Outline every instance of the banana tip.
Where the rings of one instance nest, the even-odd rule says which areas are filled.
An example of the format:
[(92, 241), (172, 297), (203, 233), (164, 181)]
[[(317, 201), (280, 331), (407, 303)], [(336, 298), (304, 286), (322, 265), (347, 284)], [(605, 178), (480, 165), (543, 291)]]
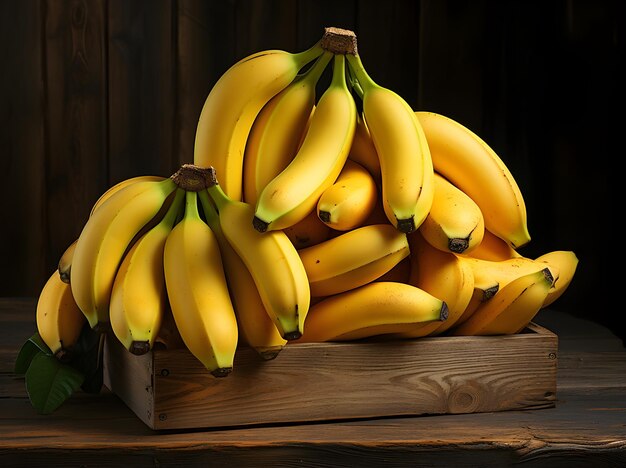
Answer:
[(252, 223), (254, 227), (257, 231), (262, 233), (267, 231), (269, 225), (270, 224), (260, 219), (256, 216), (253, 219)]
[(142, 355), (147, 353), (151, 349), (150, 344), (148, 341), (133, 341), (130, 346), (129, 349), (130, 352), (135, 355)]
[(401, 232), (408, 234), (414, 231), (416, 228), (413, 215), (409, 218), (405, 219), (397, 219), (397, 229)]
[(448, 319), (449, 314), (449, 310), (448, 306), (446, 302), (442, 302), (442, 305), (440, 311), (440, 315), (439, 319), (440, 321), (444, 321)]
[(294, 331), (285, 333), (284, 337), (282, 337), (286, 340), (291, 341), (299, 339), (302, 335), (302, 333), (298, 330)]
[(468, 247), (469, 243), (468, 239), (456, 238), (451, 238), (453, 239), (449, 239), (448, 246), (449, 250), (452, 252), (457, 253), (461, 253), (465, 251)]
[(232, 371), (232, 367), (223, 367), (212, 370), (210, 373), (215, 377), (218, 378), (227, 377)]

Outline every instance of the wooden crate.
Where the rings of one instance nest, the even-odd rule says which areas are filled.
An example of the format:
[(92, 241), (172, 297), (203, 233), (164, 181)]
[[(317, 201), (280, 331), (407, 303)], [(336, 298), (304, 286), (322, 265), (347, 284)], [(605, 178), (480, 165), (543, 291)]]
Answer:
[(105, 351), (105, 385), (116, 394), (151, 428), (156, 430), (222, 427), (380, 417), (385, 416), (469, 413), (554, 407), (556, 398), (557, 336), (541, 326), (531, 324), (521, 334), (505, 336), (464, 337), (430, 337), (404, 341), (374, 341), (354, 343), (310, 343), (288, 344), (274, 360), (262, 361), (251, 348), (238, 349), (232, 373), (224, 378), (214, 378), (186, 349), (156, 350), (143, 356), (130, 355), (115, 339), (108, 339)]

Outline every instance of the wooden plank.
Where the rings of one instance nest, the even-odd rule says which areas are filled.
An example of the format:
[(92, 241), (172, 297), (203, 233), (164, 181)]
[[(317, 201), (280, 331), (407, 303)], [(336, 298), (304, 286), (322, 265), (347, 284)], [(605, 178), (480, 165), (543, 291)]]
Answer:
[(108, 5), (108, 62), (109, 68), (108, 81), (110, 176), (109, 184), (138, 175), (150, 174), (169, 176), (179, 167), (175, 136), (176, 120), (175, 106), (176, 94), (175, 53), (176, 49), (175, 6), (173, 2), (142, 0), (129, 2), (125, 0), (109, 0)]
[(0, 187), (0, 215), (12, 226), (3, 230), (0, 252), (4, 267), (0, 269), (0, 296), (35, 295), (47, 278), (48, 265), (44, 262), (47, 246), (46, 201), (46, 170), (44, 128), (44, 71), (42, 67), (43, 16), (40, 2), (33, 0), (0, 2), (0, 61), (2, 68), (0, 75), (0, 143), (4, 182)]
[(46, 204), (48, 229), (45, 257), (46, 261), (46, 279), (56, 268), (59, 258), (67, 246), (77, 238), (93, 204), (107, 183), (106, 101), (105, 2), (101, 0), (90, 2), (75, 0), (68, 2), (50, 0), (45, 2), (45, 32), (46, 140), (47, 150), (46, 173)]

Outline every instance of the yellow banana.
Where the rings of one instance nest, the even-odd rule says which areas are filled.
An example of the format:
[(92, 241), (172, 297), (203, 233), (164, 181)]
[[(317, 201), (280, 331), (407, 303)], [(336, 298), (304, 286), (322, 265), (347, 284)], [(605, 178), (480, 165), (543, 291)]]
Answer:
[(323, 53), (321, 46), (318, 42), (308, 50), (295, 54), (280, 50), (265, 50), (245, 57), (226, 70), (211, 89), (202, 107), (197, 126), (194, 150), (194, 164), (201, 167), (213, 166), (223, 179), (222, 184), (227, 195), (234, 200), (242, 200), (243, 162), (246, 143), (253, 123), (259, 112), (268, 101), (292, 82), (303, 67)]
[(75, 240), (67, 247), (61, 256), (58, 263), (57, 269), (59, 274), (62, 281), (68, 284), (70, 283), (71, 271), (71, 267), (74, 253), (76, 248), (77, 240)]
[[(90, 214), (90, 216), (112, 195), (121, 189), (127, 186), (140, 181), (161, 181), (165, 179), (163, 176), (142, 175), (123, 180), (112, 186), (103, 193), (92, 207)], [(71, 269), (72, 261), (77, 241), (75, 239), (65, 250), (59, 260), (58, 265), (58, 270), (62, 280), (67, 283), (70, 283)]]
[(280, 334), (266, 310), (254, 281), (247, 267), (228, 241), (222, 230), (217, 210), (205, 189), (198, 193), (208, 225), (216, 236), (220, 249), (227, 281), (237, 320), (240, 340), (239, 344), (246, 344), (254, 349), (263, 359), (267, 360), (275, 358), (287, 342)]
[(165, 216), (153, 227), (145, 232), (132, 246), (124, 257), (115, 277), (112, 289), (109, 310), (111, 328), (114, 334), (127, 350), (136, 355), (144, 354), (151, 350), (159, 333), (167, 302), (163, 261), (164, 248), (166, 240), (179, 214), (182, 210), (185, 191), (179, 188)]
[(421, 225), (431, 208), (434, 194), (434, 173), (428, 143), (415, 113), (404, 99), (396, 93), (375, 83), (368, 75), (358, 55), (347, 55), (348, 63), (362, 90), (363, 112), (364, 118), (379, 157), (382, 183), (381, 189), (385, 212), (390, 222), (402, 232), (410, 233)]
[(492, 233), (486, 228), (481, 242), (470, 251), (463, 254), (471, 257), (494, 261), (506, 260), (512, 258), (522, 256), (504, 240)]
[(486, 228), (499, 237), (505, 240), (514, 248), (519, 248), (531, 240), (528, 232), (526, 207), (520, 188), (507, 166), (491, 147), (472, 131), (452, 119), (437, 113), (420, 111), (415, 113), (425, 133), (435, 170), (444, 176), (476, 202), (483, 214)]
[(171, 178), (160, 181), (141, 181), (131, 184), (116, 192), (101, 205), (87, 220), (78, 239), (72, 262), (71, 284), (72, 292), (77, 303), (87, 318), (91, 327), (94, 328), (109, 323), (109, 304), (112, 286), (119, 265), (125, 253), (141, 230), (152, 222), (164, 206), (169, 195), (176, 190), (177, 186)]
[(451, 335), (493, 335), (518, 333), (530, 322), (541, 308), (554, 282), (553, 278), (548, 268), (519, 276), (500, 289), (493, 298), (483, 304), (464, 322), (457, 327), (453, 327), (450, 332)]
[(409, 246), (406, 235), (389, 224), (381, 224), (365, 226), (345, 232), (335, 237), (316, 245), (299, 250), (299, 254), (307, 274), (310, 285), (310, 289), (312, 297), (332, 295), (362, 286), (378, 278), (389, 271), (409, 255)]
[(301, 336), (310, 304), (310, 288), (305, 269), (296, 249), (287, 236), (282, 230), (259, 233), (250, 222), (254, 213), (254, 206), (246, 203), (230, 199), (222, 190), (217, 181), (215, 168), (208, 168), (208, 192), (217, 208), (221, 230), (230, 244), (244, 262), (254, 280), (265, 308), (270, 317), (284, 339), (293, 340)]
[(553, 271), (558, 271), (558, 278), (555, 278), (554, 286), (549, 292), (548, 296), (544, 302), (543, 307), (549, 306), (561, 296), (569, 286), (572, 281), (578, 266), (579, 259), (573, 251), (558, 250), (545, 253), (535, 258), (535, 261), (544, 263)]
[(200, 217), (198, 210), (197, 193), (193, 191), (186, 191), (184, 217), (173, 228), (166, 239), (163, 257), (166, 289), (176, 326), (188, 350), (216, 377), (225, 377), (232, 371), (238, 340), (238, 331), (235, 311), (230, 297), (218, 243), (214, 233)]
[(437, 322), (429, 323), (398, 336), (405, 338), (412, 338), (424, 336), (441, 334), (456, 324), (457, 320), (462, 316), (472, 297), (474, 289), (474, 280), (473, 273), (470, 267), (453, 253), (437, 249), (427, 242), (419, 231), (408, 235), (411, 252), (410, 260), (411, 268), (409, 279), (409, 283), (444, 301), (448, 307), (448, 319), (442, 323)]
[(390, 282), (372, 282), (358, 288), (330, 296), (312, 306), (305, 325), (305, 331), (300, 341), (305, 342), (345, 341), (406, 331), (414, 327), (420, 327), (423, 323), (446, 320), (448, 312), (445, 302), (414, 286), (402, 283)]
[(426, 218), (419, 228), (422, 235), (432, 246), (445, 252), (464, 253), (470, 252), (482, 242), (485, 228), (483, 215), (478, 206), (471, 198), (439, 174), (435, 172), (435, 182), (434, 197), (431, 209)]
[(297, 152), (315, 106), (316, 86), (322, 74), (333, 56), (331, 52), (326, 51), (319, 57), (314, 65), (275, 96), (262, 108), (254, 122), (245, 149), (243, 164), (243, 201), (254, 205), (263, 188), (291, 162)]
[(322, 192), (317, 204), (317, 216), (331, 228), (341, 231), (347, 231), (362, 225), (375, 207), (378, 197), (378, 190), (375, 180), (365, 167), (351, 160), (347, 160), (336, 181), (329, 187)]
[(292, 226), (282, 229), (297, 249), (301, 249), (307, 247), (318, 244), (328, 239), (331, 233), (331, 228), (319, 219), (316, 209), (313, 209), (306, 217)]
[(70, 285), (62, 281), (57, 270), (53, 272), (44, 285), (39, 295), (36, 308), (36, 322), (39, 335), (55, 356), (62, 360), (68, 358), (71, 354), (73, 346), (77, 343), (82, 329), (86, 322), (85, 317), (73, 298)]
[(380, 186), (381, 180), (381, 173), (380, 164), (377, 152), (371, 137), (361, 113), (357, 113), (357, 119), (355, 133), (348, 157), (348, 159), (360, 164), (367, 169), (374, 179), (377, 185)]
[(331, 83), (321, 96), (311, 119), (310, 125), (300, 148), (289, 165), (265, 186), (261, 192), (256, 204), (253, 222), (254, 227), (260, 232), (282, 229), (291, 226), (300, 221), (315, 207), (322, 192), (335, 182), (345, 163), (352, 141), (356, 124), (356, 104), (347, 86), (345, 78), (345, 55), (335, 55), (333, 62), (333, 74)]

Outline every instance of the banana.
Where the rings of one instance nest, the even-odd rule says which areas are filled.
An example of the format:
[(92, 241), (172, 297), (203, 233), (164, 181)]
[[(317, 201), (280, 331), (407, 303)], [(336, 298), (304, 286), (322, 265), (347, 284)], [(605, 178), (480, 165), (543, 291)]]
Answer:
[(549, 292), (548, 296), (544, 302), (543, 307), (549, 306), (561, 296), (569, 286), (572, 281), (578, 266), (579, 260), (575, 253), (572, 251), (557, 250), (546, 253), (535, 258), (536, 262), (545, 263), (552, 271), (557, 270), (559, 274), (555, 281), (554, 286)]
[[(92, 207), (90, 214), (90, 216), (109, 198), (118, 191), (127, 186), (140, 181), (161, 181), (165, 179), (163, 176), (142, 175), (122, 180), (109, 188), (100, 196)], [(76, 239), (68, 246), (61, 256), (58, 263), (58, 270), (62, 280), (67, 283), (70, 283), (71, 269), (72, 261), (77, 241)]]
[(554, 282), (553, 278), (548, 267), (541, 270), (519, 276), (500, 289), (493, 298), (479, 307), (471, 317), (457, 327), (451, 329), (450, 334), (454, 336), (467, 335), (494, 335), (518, 333), (527, 325), (541, 308)]
[(505, 260), (516, 257), (521, 257), (522, 255), (513, 248), (504, 240), (492, 233), (486, 228), (485, 228), (483, 237), (480, 243), (468, 252), (462, 253), (471, 257), (494, 261)]
[(78, 240), (75, 240), (67, 247), (63, 253), (60, 258), (57, 266), (57, 270), (59, 274), (62, 281), (68, 284), (70, 283), (72, 261), (76, 246)]
[(436, 322), (425, 324), (410, 331), (397, 335), (402, 338), (414, 338), (429, 335), (439, 335), (454, 326), (467, 307), (472, 297), (474, 290), (474, 276), (470, 266), (452, 252), (443, 251), (432, 246), (419, 231), (407, 235), (411, 251), (410, 261), (411, 267), (408, 283), (444, 301), (448, 307), (448, 319), (442, 323)]
[(485, 228), (483, 215), (478, 206), (472, 199), (439, 174), (435, 172), (435, 182), (434, 197), (431, 209), (419, 229), (424, 238), (434, 247), (445, 252), (464, 253), (470, 252), (482, 242)]
[(309, 128), (299, 149), (288, 166), (266, 185), (261, 192), (256, 204), (253, 222), (254, 227), (260, 232), (283, 229), (300, 221), (315, 207), (322, 192), (334, 183), (345, 164), (355, 131), (356, 121), (356, 104), (347, 86), (345, 76), (345, 55), (335, 55), (333, 61), (333, 74), (331, 83), (321, 96), (312, 116)]
[(328, 239), (331, 233), (331, 228), (319, 219), (316, 209), (313, 209), (306, 217), (292, 226), (282, 229), (298, 250), (307, 247), (318, 244)]
[(300, 341), (306, 342), (347, 341), (410, 330), (411, 327), (418, 327), (427, 322), (447, 320), (448, 310), (445, 302), (414, 286), (402, 283), (390, 282), (372, 282), (358, 288), (328, 297), (312, 306), (305, 324), (305, 331)]
[(309, 282), (312, 297), (332, 295), (362, 286), (373, 281), (389, 271), (410, 254), (407, 236), (389, 224), (380, 224), (365, 226), (345, 232), (338, 236), (313, 246), (298, 251), (306, 272)]
[(252, 54), (238, 61), (222, 74), (210, 91), (202, 107), (197, 126), (194, 147), (194, 164), (201, 167), (213, 166), (223, 179), (222, 183), (225, 193), (234, 200), (241, 200), (243, 188), (243, 161), (246, 143), (255, 119), (265, 104), (294, 80), (302, 68), (322, 54), (323, 50), (319, 42), (307, 50), (296, 54), (280, 50), (266, 50)]
[(381, 189), (385, 212), (390, 222), (402, 232), (410, 233), (421, 225), (431, 208), (434, 195), (434, 174), (429, 147), (419, 121), (408, 103), (396, 93), (375, 83), (368, 75), (359, 55), (347, 55), (349, 66), (362, 90), (362, 99), (364, 119), (379, 157), (381, 172)]
[(227, 281), (237, 320), (239, 333), (240, 343), (252, 347), (263, 359), (267, 360), (275, 358), (287, 342), (280, 334), (266, 310), (251, 274), (242, 260), (229, 243), (221, 228), (217, 210), (210, 199), (206, 190), (202, 190), (198, 193), (208, 225), (216, 236), (220, 249)]
[(73, 298), (70, 285), (62, 281), (58, 271), (54, 271), (44, 285), (39, 295), (36, 308), (36, 322), (38, 332), (41, 338), (57, 358), (64, 360), (70, 357), (73, 346), (77, 343), (82, 329), (86, 322), (85, 317)]
[(245, 149), (243, 164), (243, 201), (254, 205), (262, 189), (277, 175), (288, 166), (299, 148), (315, 106), (316, 86), (322, 74), (334, 55), (326, 50), (317, 60), (315, 64), (274, 97), (262, 108), (254, 122)]
[(230, 374), (232, 370), (238, 341), (238, 332), (236, 316), (229, 292), (218, 243), (216, 237), (210, 228), (200, 217), (198, 210), (197, 193), (193, 191), (185, 191), (185, 211), (182, 219), (171, 231), (166, 239), (163, 256), (163, 261), (166, 289), (175, 323), (188, 350), (216, 377), (224, 377)]
[(528, 231), (526, 205), (519, 187), (511, 172), (499, 156), (476, 134), (451, 118), (432, 112), (418, 111), (416, 115), (425, 133), (432, 158), (434, 169), (448, 179), (457, 187), (475, 201), (482, 211), (485, 221), (485, 227), (497, 236), (503, 239), (516, 249), (530, 242), (530, 236)]
[(357, 113), (357, 119), (355, 133), (348, 157), (348, 159), (361, 165), (367, 169), (374, 179), (377, 185), (380, 186), (381, 180), (381, 173), (380, 164), (377, 152), (371, 137), (361, 113)]
[(318, 217), (331, 228), (340, 231), (347, 231), (362, 225), (375, 207), (378, 197), (378, 190), (375, 180), (364, 166), (347, 159), (336, 181), (329, 187), (322, 192), (316, 207)]
[(71, 286), (72, 292), (78, 305), (87, 318), (91, 327), (95, 329), (109, 323), (109, 304), (112, 287), (118, 267), (126, 251), (139, 233), (154, 220), (165, 205), (168, 197), (178, 187), (170, 177), (161, 181), (141, 181), (128, 185), (112, 195), (89, 217), (79, 236), (72, 261)]
[(159, 333), (167, 302), (163, 261), (165, 243), (183, 206), (185, 190), (178, 188), (174, 199), (161, 221), (142, 235), (132, 246), (124, 257), (115, 277), (112, 289), (109, 309), (111, 329), (117, 338), (132, 354), (141, 355), (151, 350)]
[(266, 310), (282, 337), (287, 340), (295, 340), (302, 335), (304, 324), (310, 305), (310, 289), (306, 271), (296, 249), (282, 229), (263, 233), (258, 232), (250, 222), (254, 214), (254, 206), (247, 203), (231, 199), (223, 191), (218, 183), (215, 168), (208, 168), (208, 192), (217, 208), (221, 230), (230, 244), (243, 261), (252, 276)]

